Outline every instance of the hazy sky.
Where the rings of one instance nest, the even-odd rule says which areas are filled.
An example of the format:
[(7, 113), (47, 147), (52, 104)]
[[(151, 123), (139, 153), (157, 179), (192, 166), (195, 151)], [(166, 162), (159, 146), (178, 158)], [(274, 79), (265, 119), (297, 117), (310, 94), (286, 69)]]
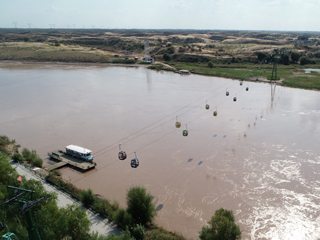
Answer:
[(74, 28), (84, 28), (133, 28), (164, 29), (224, 29), (247, 30), (288, 30), (311, 31), (320, 31), (320, 0), (54, 0), (50, 1), (46, 0), (0, 0), (0, 28), (13, 28), (16, 21), (18, 28), (27, 28), (29, 22), (32, 28), (49, 28), (51, 24), (55, 24), (55, 28)]

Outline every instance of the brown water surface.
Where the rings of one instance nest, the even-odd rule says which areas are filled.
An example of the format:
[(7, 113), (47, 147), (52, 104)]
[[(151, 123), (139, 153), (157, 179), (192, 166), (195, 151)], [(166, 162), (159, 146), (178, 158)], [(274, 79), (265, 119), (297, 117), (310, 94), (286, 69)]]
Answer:
[[(169, 72), (155, 72), (142, 67), (123, 67), (96, 65), (30, 64), (1, 62), (0, 67), (0, 134), (16, 139), (23, 147), (36, 150), (48, 167), (47, 152), (73, 144), (92, 149), (97, 165), (97, 169), (84, 174), (69, 168), (62, 168), (63, 177), (81, 188), (90, 188), (109, 199), (119, 201), (124, 208), (127, 189), (134, 185), (143, 185), (154, 197), (154, 202), (158, 210), (157, 223), (167, 229), (183, 233), (186, 237), (196, 239), (201, 228), (209, 220), (216, 210), (222, 207), (233, 211), (243, 233), (243, 239), (316, 239), (320, 237), (319, 223), (320, 175), (319, 138), (320, 92), (287, 88), (258, 83), (245, 83), (241, 86), (234, 80), (194, 75), (184, 76)], [(128, 155), (128, 160), (118, 161), (117, 155), (119, 142)], [(136, 169), (130, 168), (130, 159), (134, 157), (135, 151), (141, 165)], [(186, 123), (189, 131), (189, 137), (181, 136)], [(176, 115), (183, 126), (179, 129), (175, 128)], [(206, 99), (211, 107), (209, 111), (205, 109)], [(213, 112), (217, 106), (218, 116), (214, 117)], [(227, 87), (231, 96), (225, 95)], [(235, 95), (238, 101), (231, 100)], [(244, 90), (249, 85), (249, 91)]]

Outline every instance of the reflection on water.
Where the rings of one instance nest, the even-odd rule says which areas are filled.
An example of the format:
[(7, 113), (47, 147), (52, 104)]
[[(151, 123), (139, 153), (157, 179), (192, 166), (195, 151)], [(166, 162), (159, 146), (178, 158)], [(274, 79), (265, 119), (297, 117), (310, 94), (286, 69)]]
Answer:
[[(193, 75), (183, 76), (169, 72), (156, 72), (141, 68), (84, 65), (0, 63), (0, 97), (1, 103), (0, 132), (17, 140), (24, 147), (36, 150), (44, 160), (48, 152), (73, 143), (93, 150), (97, 168), (84, 174), (67, 167), (61, 169), (64, 178), (82, 188), (92, 188), (95, 192), (112, 200), (118, 200), (124, 207), (126, 191), (131, 185), (144, 185), (154, 197), (153, 201), (158, 211), (156, 222), (167, 229), (181, 232), (187, 237), (196, 239), (201, 228), (220, 207), (233, 210), (243, 233), (243, 239), (316, 239), (320, 237), (319, 223), (320, 163), (318, 141), (320, 130), (320, 96), (319, 92), (286, 88), (269, 84), (251, 83), (249, 92), (235, 80)], [(118, 161), (117, 156), (119, 142), (128, 155), (127, 161)], [(182, 137), (183, 128), (175, 128), (176, 115), (184, 127), (187, 123), (189, 137)], [(136, 151), (141, 165), (136, 169), (130, 168), (130, 161)], [(219, 110), (219, 116), (212, 116), (216, 106)], [(206, 99), (213, 109), (205, 110)], [(224, 95), (227, 87), (231, 96)], [(236, 94), (237, 102), (232, 100)]]

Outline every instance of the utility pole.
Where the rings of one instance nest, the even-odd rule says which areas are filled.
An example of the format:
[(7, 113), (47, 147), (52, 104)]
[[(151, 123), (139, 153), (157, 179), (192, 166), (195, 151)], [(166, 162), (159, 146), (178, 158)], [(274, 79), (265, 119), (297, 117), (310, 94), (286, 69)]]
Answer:
[(6, 210), (16, 205), (20, 205), (21, 209), (21, 213), (24, 214), (28, 225), (28, 229), (27, 227), (28, 232), (29, 240), (41, 240), (39, 233), (33, 222), (32, 215), (30, 210), (34, 207), (39, 203), (49, 198), (50, 196), (51, 195), (47, 195), (40, 198), (36, 200), (32, 200), (35, 192), (34, 191), (23, 188), (8, 186), (12, 191), (14, 196), (10, 198), (5, 200), (1, 203), (0, 202), (0, 207), (2, 206), (6, 206)]
[(13, 22), (13, 23), (15, 27), (16, 30), (17, 28), (17, 22)]

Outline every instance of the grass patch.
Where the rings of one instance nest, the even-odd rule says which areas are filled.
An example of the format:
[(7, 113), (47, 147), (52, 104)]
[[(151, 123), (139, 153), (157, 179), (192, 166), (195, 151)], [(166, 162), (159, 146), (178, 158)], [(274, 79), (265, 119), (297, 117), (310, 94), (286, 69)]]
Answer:
[(301, 77), (289, 78), (283, 81), (283, 84), (290, 87), (300, 88), (309, 89), (315, 89), (320, 90), (320, 76), (318, 77)]

